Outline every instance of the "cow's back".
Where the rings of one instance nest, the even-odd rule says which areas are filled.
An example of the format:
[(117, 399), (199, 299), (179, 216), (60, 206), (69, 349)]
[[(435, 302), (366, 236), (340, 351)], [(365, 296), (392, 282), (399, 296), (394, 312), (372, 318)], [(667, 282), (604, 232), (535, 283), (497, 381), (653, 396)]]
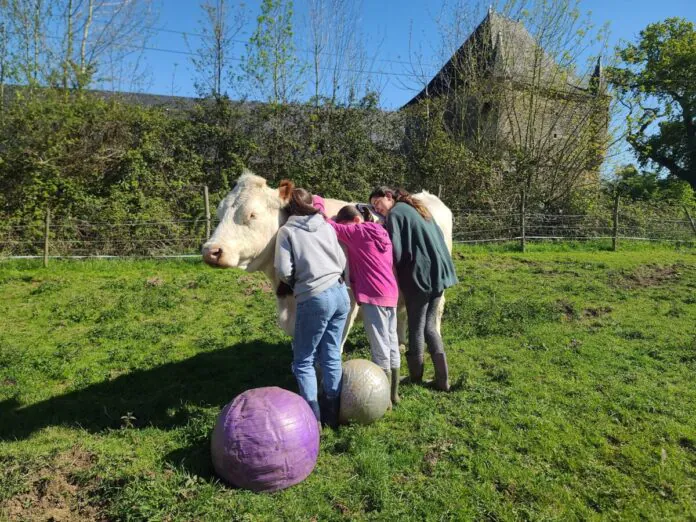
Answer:
[(431, 213), (435, 221), (442, 230), (447, 247), (451, 254), (452, 248), (453, 218), (451, 210), (436, 196), (425, 191), (414, 195), (414, 197), (420, 200), (428, 209)]
[(327, 217), (335, 217), (341, 208), (352, 203), (346, 201), (329, 198), (324, 199), (325, 210)]

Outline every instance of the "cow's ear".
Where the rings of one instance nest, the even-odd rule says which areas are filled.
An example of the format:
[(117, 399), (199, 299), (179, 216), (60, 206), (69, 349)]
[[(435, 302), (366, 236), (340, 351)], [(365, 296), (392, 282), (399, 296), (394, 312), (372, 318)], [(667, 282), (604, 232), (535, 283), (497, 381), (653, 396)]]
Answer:
[(293, 182), (289, 180), (285, 179), (280, 182), (278, 190), (280, 199), (282, 200), (283, 204), (289, 203), (292, 193), (295, 187)]

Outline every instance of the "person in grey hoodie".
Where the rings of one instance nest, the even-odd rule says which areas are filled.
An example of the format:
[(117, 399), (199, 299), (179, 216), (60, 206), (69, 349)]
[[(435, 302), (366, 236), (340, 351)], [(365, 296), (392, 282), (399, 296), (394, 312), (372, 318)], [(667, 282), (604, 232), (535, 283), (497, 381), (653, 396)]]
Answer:
[[(278, 232), (275, 255), (275, 270), (280, 280), (292, 288), (297, 302), (292, 369), (297, 381), (301, 396), (308, 402), (317, 419), (332, 427), (337, 425), (342, 371), (340, 347), (344, 328), (350, 307), (349, 297), (342, 277), (346, 264), (346, 259), (333, 229), (312, 204), (312, 195), (304, 189), (294, 188), (291, 194), (288, 210), (290, 215), (285, 225)], [(315, 358), (319, 361), (322, 373), (322, 384), (326, 399), (326, 409), (321, 413), (319, 407), (316, 372), (314, 366)]]

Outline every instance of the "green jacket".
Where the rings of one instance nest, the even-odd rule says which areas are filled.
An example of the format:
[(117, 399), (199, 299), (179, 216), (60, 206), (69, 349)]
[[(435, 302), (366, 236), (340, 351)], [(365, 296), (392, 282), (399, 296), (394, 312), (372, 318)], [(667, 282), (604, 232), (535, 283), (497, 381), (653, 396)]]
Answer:
[(392, 241), (396, 274), (400, 289), (407, 294), (415, 292), (431, 294), (443, 292), (447, 288), (459, 283), (451, 256), (447, 248), (442, 231), (433, 219), (425, 221), (411, 205), (402, 202), (395, 204), (387, 216), (386, 227)]

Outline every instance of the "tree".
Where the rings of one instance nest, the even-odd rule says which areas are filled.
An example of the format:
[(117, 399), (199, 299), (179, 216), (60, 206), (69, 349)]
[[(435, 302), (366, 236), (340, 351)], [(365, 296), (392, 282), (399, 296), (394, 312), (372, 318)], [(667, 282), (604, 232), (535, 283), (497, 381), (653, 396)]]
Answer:
[(14, 64), (16, 82), (30, 87), (50, 85), (64, 89), (83, 89), (96, 81), (114, 83), (121, 80), (99, 68), (107, 61), (118, 62), (124, 75), (132, 79), (137, 77), (139, 61), (134, 61), (130, 70), (123, 70), (131, 58), (141, 53), (156, 17), (154, 6), (155, 0), (144, 0), (136, 2), (131, 0), (4, 0), (0, 5), (0, 12), (5, 42), (0, 44), (0, 52), (4, 53), (5, 60)]
[(301, 79), (303, 68), (295, 53), (293, 26), (293, 0), (263, 0), (261, 4), (261, 12), (257, 19), (257, 26), (247, 45), (247, 55), (242, 67), (252, 87), (262, 97), (273, 104), (285, 104), (296, 99), (303, 89)]
[(696, 30), (693, 23), (681, 18), (670, 18), (665, 21), (648, 25), (640, 34), (635, 43), (629, 43), (616, 50), (623, 67), (610, 68), (610, 77), (623, 105), (628, 109), (627, 124), (627, 140), (635, 151), (641, 164), (652, 163), (668, 171), (673, 176), (686, 181), (696, 189)]
[[(158, 15), (155, 8), (155, 0), (144, 0), (137, 2), (125, 0), (53, 0), (63, 4), (59, 12), (63, 13), (62, 30), (64, 37), (64, 71), (63, 84), (78, 89), (83, 89), (95, 80), (105, 83), (120, 83), (121, 78), (103, 72), (99, 77), (95, 77), (101, 65), (107, 58), (124, 66), (132, 56), (137, 56), (146, 44)], [(130, 79), (139, 76), (140, 61), (136, 59), (125, 73)]]
[(50, 44), (47, 38), (48, 21), (51, 17), (53, 12), (51, 3), (45, 0), (7, 0), (4, 4), (3, 14), (6, 21), (5, 29), (6, 35), (6, 54), (16, 66), (15, 80), (30, 87), (40, 85), (48, 77), (52, 55)]
[(8, 5), (7, 0), (0, 0), (0, 115), (3, 112), (5, 99), (5, 85), (12, 76), (12, 65), (9, 52), (9, 28), (6, 22), (8, 10)]
[(368, 64), (374, 60), (369, 57), (365, 49), (365, 36), (361, 33), (360, 4), (355, 0), (309, 0), (307, 28), (306, 32), (309, 40), (310, 68), (312, 75), (312, 96), (316, 107), (323, 100), (334, 106), (338, 104), (349, 105), (359, 101), (361, 97), (368, 94), (369, 89)]
[(693, 207), (696, 203), (694, 199), (694, 193), (688, 183), (673, 177), (661, 177), (658, 172), (650, 171), (642, 171), (630, 163), (617, 168), (611, 177), (603, 181), (605, 192), (612, 194), (616, 194), (634, 201), (643, 201), (653, 203), (666, 202), (679, 206)]
[(198, 94), (203, 97), (210, 95), (217, 99), (226, 94), (222, 84), (225, 78), (233, 79), (232, 68), (234, 40), (241, 31), (245, 23), (246, 15), (244, 4), (239, 4), (233, 15), (230, 11), (230, 4), (225, 0), (215, 0), (215, 2), (206, 1), (201, 3), (201, 8), (204, 14), (204, 19), (199, 22), (201, 29), (201, 44), (191, 59), (197, 76), (194, 82)]

